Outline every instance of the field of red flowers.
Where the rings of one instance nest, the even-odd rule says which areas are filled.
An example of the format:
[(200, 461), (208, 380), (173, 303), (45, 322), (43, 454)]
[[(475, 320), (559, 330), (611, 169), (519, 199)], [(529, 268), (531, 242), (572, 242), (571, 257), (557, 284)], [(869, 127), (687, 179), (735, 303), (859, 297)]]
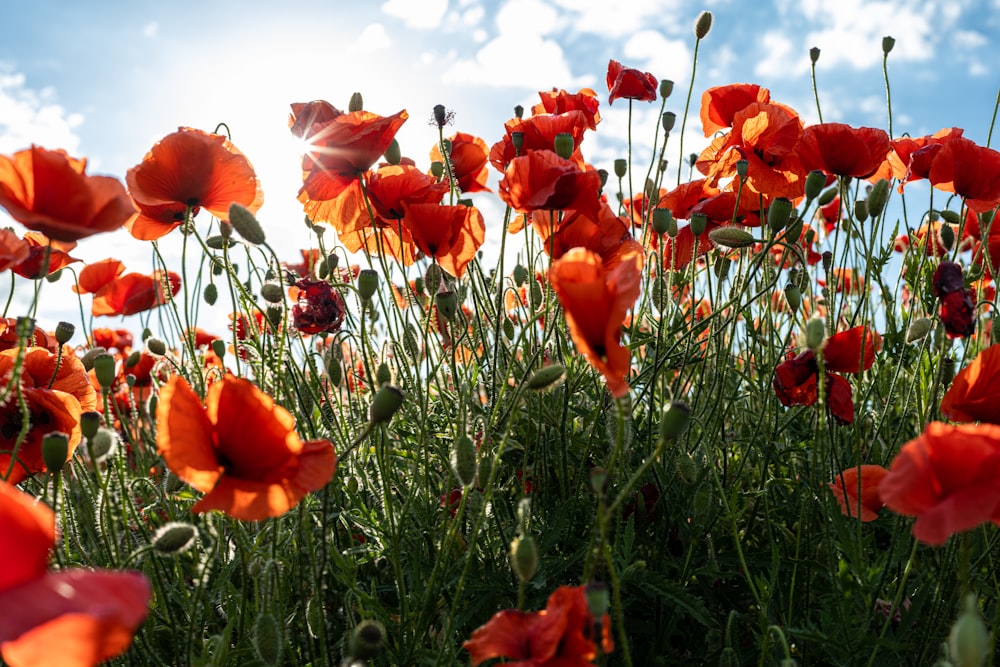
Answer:
[[(760, 84), (719, 84), (673, 112), (673, 84), (611, 60), (606, 91), (551, 89), (504, 124), (492, 142), (450, 128), (452, 114), (442, 105), (431, 112), (437, 139), (428, 159), (409, 157), (393, 138), (409, 114), (378, 115), (355, 93), (344, 111), (325, 101), (291, 104), (290, 131), (307, 143), (299, 197), (315, 243), (298, 257), (278, 257), (267, 240), (280, 232), (257, 219), (263, 191), (250, 160), (226, 133), (184, 127), (160, 139), (122, 179), (88, 174), (86, 160), (38, 145), (0, 158), (0, 204), (25, 230), (0, 230), (0, 267), (21, 277), (10, 290), (35, 290), (29, 313), (3, 312), (0, 342), (0, 656), (9, 667), (135, 665), (513, 665), (532, 667), (603, 665), (992, 665), (1000, 594), (1000, 344), (994, 344), (995, 268), (1000, 262), (1000, 154), (952, 127), (925, 137), (830, 122), (809, 125)], [(606, 170), (586, 161), (587, 137), (600, 130), (602, 104), (660, 105), (660, 122), (642, 140), (651, 161), (633, 164), (633, 146)], [(114, 257), (82, 266), (70, 254), (76, 244), (123, 227), (151, 250), (152, 265), (136, 272)], [(46, 321), (45, 284), (72, 279), (82, 314), (78, 323)], [(674, 169), (662, 157), (676, 126), (700, 122), (709, 146)], [(506, 208), (502, 220), (488, 220), (467, 195), (493, 191)], [(228, 331), (203, 330), (198, 316), (218, 303), (230, 311)], [(497, 266), (483, 265), (486, 227), (505, 228)], [(173, 238), (180, 244), (179, 262), (168, 262), (160, 246)], [(696, 47), (712, 28), (707, 11), (695, 24)]]

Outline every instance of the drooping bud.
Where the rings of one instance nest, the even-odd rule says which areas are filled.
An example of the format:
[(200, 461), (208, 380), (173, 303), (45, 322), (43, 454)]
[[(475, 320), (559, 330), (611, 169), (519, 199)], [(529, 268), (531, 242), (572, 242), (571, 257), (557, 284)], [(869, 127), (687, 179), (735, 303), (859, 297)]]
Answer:
[(907, 343), (915, 342), (923, 339), (929, 334), (932, 328), (932, 323), (930, 319), (926, 317), (920, 317), (913, 320), (907, 330), (905, 338)]
[(677, 401), (673, 401), (663, 408), (659, 425), (659, 437), (661, 441), (671, 441), (677, 438), (686, 428), (690, 419), (690, 409), (685, 403)]
[(585, 594), (589, 610), (594, 619), (600, 621), (608, 612), (610, 604), (610, 599), (608, 587), (601, 583), (591, 583), (585, 587)]
[(252, 632), (253, 645), (259, 659), (268, 666), (276, 666), (280, 664), (283, 644), (282, 628), (274, 614), (266, 611), (258, 614), (255, 620)]
[(239, 203), (233, 202), (229, 208), (229, 222), (238, 233), (242, 236), (245, 241), (254, 245), (261, 245), (266, 241), (266, 237), (259, 222), (251, 211)]
[(54, 431), (43, 436), (41, 446), (42, 458), (46, 468), (51, 473), (59, 473), (67, 461), (69, 450), (69, 438), (66, 433), (58, 431)]
[(708, 235), (711, 240), (718, 245), (736, 249), (750, 246), (754, 244), (755, 240), (752, 234), (742, 229), (734, 227), (719, 227), (710, 231)]
[(784, 289), (784, 295), (787, 303), (790, 309), (793, 314), (797, 312), (801, 305), (801, 292), (799, 287), (793, 283), (789, 282)]
[(452, 466), (458, 480), (465, 487), (471, 486), (475, 480), (477, 471), (476, 450), (474, 442), (468, 435), (462, 434), (455, 440), (452, 455)]
[(149, 353), (160, 358), (166, 354), (166, 346), (163, 340), (156, 337), (151, 337), (146, 340), (146, 348)]
[(204, 286), (203, 297), (206, 303), (211, 306), (216, 303), (218, 296), (218, 287), (213, 283), (209, 283)]
[(535, 372), (525, 383), (525, 387), (530, 390), (541, 393), (549, 391), (557, 387), (564, 381), (566, 373), (566, 367), (560, 364), (553, 364), (542, 368)]
[(575, 147), (572, 134), (568, 133), (559, 133), (555, 136), (554, 143), (554, 149), (555, 153), (564, 159), (569, 159), (572, 154)]
[(792, 202), (788, 199), (783, 197), (779, 197), (772, 202), (768, 209), (767, 218), (769, 228), (774, 234), (784, 229), (788, 222), (793, 208)]
[(806, 178), (804, 189), (805, 194), (808, 200), (814, 199), (820, 195), (826, 183), (826, 175), (820, 170), (811, 170)]
[(942, 245), (946, 251), (950, 251), (954, 246), (956, 236), (953, 228), (949, 224), (944, 224), (940, 226), (938, 234)]
[(524, 535), (514, 538), (510, 546), (510, 560), (512, 568), (520, 580), (526, 583), (532, 579), (537, 571), (539, 559), (538, 549), (534, 539), (529, 535)]
[(211, 341), (211, 346), (212, 350), (215, 354), (220, 360), (224, 358), (226, 350), (226, 345), (224, 341), (220, 338)]
[(457, 295), (452, 291), (439, 292), (435, 296), (435, 301), (439, 314), (445, 319), (449, 321), (453, 320), (457, 314), (458, 304)]
[(856, 200), (854, 203), (854, 215), (857, 221), (863, 223), (869, 218), (869, 212), (867, 206), (867, 202), (864, 200)]
[(163, 555), (174, 555), (182, 553), (193, 545), (197, 536), (197, 530), (193, 525), (183, 522), (168, 522), (159, 528), (154, 534), (152, 540), (152, 545), (155, 551)]
[(269, 303), (281, 303), (284, 299), (284, 291), (282, 287), (279, 283), (271, 281), (262, 283), (260, 290), (260, 293), (264, 300)]
[(624, 178), (627, 173), (628, 163), (626, 159), (620, 158), (614, 160), (614, 173), (618, 179)]
[(698, 40), (704, 39), (711, 29), (713, 21), (713, 14), (709, 11), (702, 11), (697, 18), (695, 23), (694, 30), (695, 35)]
[(373, 400), (370, 407), (370, 421), (374, 424), (379, 424), (388, 422), (404, 403), (405, 395), (402, 390), (392, 384), (388, 384), (380, 387)]
[(820, 206), (824, 206), (831, 203), (835, 199), (837, 195), (837, 190), (836, 186), (834, 186), (822, 191), (818, 198), (817, 202)]
[(514, 281), (517, 286), (521, 286), (528, 280), (528, 271), (523, 265), (517, 264), (513, 269), (512, 274)]
[(362, 94), (359, 92), (354, 92), (351, 96), (348, 105), (348, 112), (355, 112), (362, 111), (364, 106)]

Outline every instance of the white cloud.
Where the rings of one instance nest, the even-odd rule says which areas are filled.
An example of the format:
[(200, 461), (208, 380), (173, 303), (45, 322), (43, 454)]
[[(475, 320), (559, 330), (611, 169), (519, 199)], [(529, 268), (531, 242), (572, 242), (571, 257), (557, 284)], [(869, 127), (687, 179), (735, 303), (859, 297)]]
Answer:
[[(575, 31), (600, 34), (604, 38), (617, 38), (632, 34), (650, 25), (654, 19), (682, 9), (684, 3), (680, 0), (633, 0), (622, 2), (609, 2), (605, 0), (554, 0), (555, 4), (568, 13), (568, 19)], [(683, 25), (685, 33), (689, 32), (691, 26)]]
[(142, 31), (143, 36), (147, 38), (154, 38), (158, 35), (159, 25), (156, 21), (150, 21), (143, 26)]
[(393, 43), (386, 32), (384, 26), (379, 23), (373, 23), (364, 28), (358, 37), (355, 46), (356, 50), (361, 53), (371, 53), (375, 51), (387, 49), (391, 47)]
[[(788, 74), (791, 69), (790, 62), (792, 60), (793, 44), (782, 31), (769, 31), (759, 38), (762, 53), (767, 54), (754, 66), (754, 76), (766, 78), (777, 78)], [(804, 53), (803, 59), (807, 58)]]
[[(661, 32), (650, 30), (643, 30), (632, 35), (624, 45), (623, 54), (633, 62), (623, 64), (650, 72), (659, 79), (682, 80), (689, 75), (692, 54), (685, 41), (667, 39)], [(646, 63), (638, 68), (634, 60), (642, 60)]]
[(536, 35), (502, 35), (492, 40), (477, 52), (474, 60), (458, 60), (440, 76), (445, 84), (462, 85), (530, 87), (540, 89), (550, 88), (554, 86), (568, 88), (576, 83), (559, 44)]
[(977, 77), (985, 76), (991, 73), (991, 69), (978, 60), (972, 60), (969, 65), (968, 72), (970, 76)]
[(407, 26), (413, 28), (430, 29), (439, 27), (448, 9), (448, 0), (389, 0), (381, 6), (383, 13), (403, 20)]
[(51, 149), (61, 148), (74, 155), (78, 152), (80, 139), (75, 131), (84, 121), (82, 114), (69, 112), (57, 103), (55, 92), (51, 89), (34, 90), (27, 87), (25, 76), (0, 63), (0, 153), (9, 153), (26, 148), (33, 143)]
[(544, 36), (555, 30), (559, 22), (559, 13), (549, 5), (539, 0), (510, 0), (497, 12), (496, 23), (501, 35), (522, 36)]
[(461, 22), (467, 26), (477, 26), (482, 20), (485, 14), (485, 9), (481, 6), (474, 6), (461, 14)]
[(960, 49), (975, 49), (984, 46), (988, 44), (988, 39), (980, 33), (975, 31), (961, 30), (956, 30), (951, 36), (951, 45)]

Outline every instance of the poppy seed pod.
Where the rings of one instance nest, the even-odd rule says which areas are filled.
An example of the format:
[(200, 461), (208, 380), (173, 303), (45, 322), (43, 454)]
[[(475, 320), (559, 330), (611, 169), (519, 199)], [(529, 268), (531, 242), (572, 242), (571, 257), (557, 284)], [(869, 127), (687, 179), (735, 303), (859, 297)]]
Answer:
[(266, 237), (260, 224), (253, 213), (246, 207), (234, 201), (229, 207), (229, 222), (238, 233), (249, 243), (256, 245), (261, 245), (266, 241)]
[(572, 154), (575, 147), (572, 134), (568, 133), (558, 133), (554, 139), (554, 149), (555, 153), (564, 159), (569, 159)]
[(438, 104), (433, 107), (433, 116), (435, 124), (440, 128), (447, 124), (447, 111), (445, 105)]
[(710, 31), (713, 21), (713, 14), (709, 11), (702, 11), (697, 18), (695, 23), (694, 30), (695, 35), (698, 40), (705, 38)]
[(674, 83), (672, 80), (662, 79), (659, 84), (659, 93), (661, 98), (666, 99), (672, 94)]
[(691, 232), (696, 236), (703, 234), (707, 226), (708, 219), (706, 214), (700, 212), (691, 214), (690, 223)]
[(810, 59), (812, 64), (815, 64), (818, 60), (820, 56), (820, 49), (817, 47), (812, 47), (809, 52)]
[(379, 285), (379, 275), (377, 271), (373, 269), (362, 269), (359, 273), (357, 280), (358, 293), (362, 300), (367, 301), (373, 297)]
[(665, 132), (669, 134), (673, 129), (675, 125), (676, 119), (676, 113), (667, 111), (663, 113), (661, 117), (661, 124)]
[(71, 340), (75, 332), (75, 326), (71, 323), (62, 321), (57, 324), (54, 334), (57, 341), (60, 345), (64, 344)]
[(614, 173), (619, 179), (624, 178), (627, 173), (628, 163), (626, 159), (619, 158), (614, 160)]
[(42, 438), (41, 447), (42, 458), (47, 470), (52, 473), (59, 473), (67, 461), (68, 453), (69, 439), (67, 434), (59, 431), (54, 431), (47, 434)]
[(373, 400), (370, 407), (370, 420), (372, 424), (376, 424), (387, 423), (402, 405), (405, 399), (405, 395), (402, 390), (392, 384), (388, 384), (380, 387)]
[[(837, 196), (837, 187), (833, 186), (821, 192), (817, 201), (818, 205), (823, 206), (831, 203)], [(825, 176), (824, 181), (825, 183)]]
[(365, 620), (356, 626), (352, 632), (349, 649), (351, 657), (357, 660), (365, 661), (375, 657), (379, 652), (384, 644), (386, 637), (386, 631), (383, 625), (375, 620)]
[(80, 420), (81, 432), (84, 438), (90, 439), (95, 436), (102, 423), (102, 419), (101, 414), (95, 411), (89, 411), (81, 413)]
[(741, 180), (745, 180), (748, 176), (749, 165), (749, 161), (745, 159), (739, 159), (736, 164), (736, 169), (737, 175)]
[(652, 225), (655, 232), (661, 235), (666, 234), (668, 230), (673, 217), (670, 209), (664, 208), (657, 208), (652, 211)]
[(822, 263), (824, 270), (828, 273), (830, 272), (833, 266), (833, 253), (828, 250), (822, 253)]
[(399, 165), (402, 159), (400, 146), (397, 140), (394, 137), (383, 155), (387, 163), (391, 165)]
[(781, 231), (788, 223), (793, 207), (792, 203), (788, 198), (780, 197), (774, 200), (768, 208), (767, 219), (769, 229), (774, 233)]
[(349, 100), (348, 107), (348, 112), (355, 112), (362, 111), (364, 106), (362, 94), (359, 92), (353, 92)]
[(600, 188), (602, 191), (606, 184), (609, 176), (609, 172), (605, 169), (601, 168), (603, 169), (598, 169), (598, 173), (600, 177)]
[(93, 437), (89, 441), (89, 452), (94, 463), (101, 462), (110, 456), (115, 452), (118, 438), (116, 432), (107, 428), (101, 427)]
[(887, 56), (892, 50), (895, 44), (895, 39), (891, 36), (884, 36), (881, 43), (883, 52)]
[(511, 143), (515, 150), (516, 155), (521, 155), (521, 150), (523, 146), (525, 138), (525, 135), (523, 131), (515, 131), (511, 133)]
[(709, 232), (709, 237), (714, 243), (731, 248), (743, 248), (754, 244), (755, 240), (752, 234), (744, 230), (733, 227), (719, 227)]
[(826, 183), (826, 176), (821, 170), (813, 170), (808, 173), (805, 182), (804, 191), (808, 200), (812, 200), (821, 195), (822, 190)]

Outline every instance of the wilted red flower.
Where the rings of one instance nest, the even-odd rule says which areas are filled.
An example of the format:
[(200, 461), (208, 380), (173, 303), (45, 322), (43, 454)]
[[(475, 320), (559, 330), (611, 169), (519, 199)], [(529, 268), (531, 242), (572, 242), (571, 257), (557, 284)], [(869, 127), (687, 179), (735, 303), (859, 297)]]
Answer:
[(151, 275), (128, 273), (101, 287), (94, 295), (91, 312), (95, 316), (130, 315), (146, 311), (166, 303), (168, 299), (165, 282), (169, 284), (170, 296), (176, 295), (180, 289), (180, 275), (169, 271), (165, 280), (161, 271), (156, 271)]
[(293, 103), (289, 125), (292, 133), (310, 144), (312, 149), (303, 156), (304, 183), (299, 192), (315, 202), (334, 199), (375, 163), (388, 148), (401, 125), (408, 119), (405, 109), (392, 116), (383, 117), (367, 111), (342, 112), (325, 101), (315, 101), (307, 103)]
[(630, 372), (631, 354), (620, 342), (623, 323), (628, 311), (632, 307), (640, 292), (642, 256), (636, 252), (622, 257), (615, 269), (607, 270), (598, 254), (583, 248), (573, 248), (552, 263), (549, 270), (549, 280), (563, 308), (570, 333), (577, 348), (604, 377), (610, 392), (616, 399), (628, 394), (629, 386), (625, 379)]
[(732, 127), (735, 114), (741, 111), (754, 102), (770, 103), (770, 91), (755, 84), (731, 84), (707, 89), (702, 95), (700, 114), (705, 136), (709, 137), (716, 132)]
[(133, 635), (146, 617), (151, 591), (146, 578), (138, 572), (119, 572), (83, 569), (69, 569), (50, 573), (47, 566), (48, 556), (55, 543), (55, 519), (52, 510), (0, 480), (0, 523), (4, 528), (0, 533), (0, 654), (9, 667), (91, 667), (125, 652), (131, 644)]
[(110, 258), (96, 262), (90, 263), (79, 272), (77, 283), (72, 286), (72, 290), (79, 294), (95, 293), (108, 284), (115, 280), (124, 272), (126, 266), (119, 260)]
[(260, 183), (250, 162), (225, 136), (182, 126), (156, 143), (140, 164), (129, 170), (126, 175), (129, 193), (140, 210), (140, 215), (128, 224), (129, 233), (141, 240), (156, 240), (182, 224), (189, 209), (194, 216), (202, 207), (220, 220), (227, 220), (230, 204), (239, 203), (254, 213), (262, 206), (263, 198)]
[(573, 162), (562, 158), (551, 150), (537, 150), (511, 160), (507, 167), (504, 177), (498, 185), (500, 199), (519, 212), (572, 209), (594, 218), (599, 216), (601, 180), (600, 175), (596, 170), (583, 170)]
[[(485, 191), (491, 191), (486, 186), (489, 172), (487, 162), (489, 149), (483, 139), (463, 132), (459, 132), (448, 139), (451, 143), (450, 161), (454, 177), (461, 192), (466, 193)], [(444, 162), (439, 146), (435, 144), (429, 156), (432, 161)]]
[(941, 413), (950, 420), (957, 422), (972, 422), (977, 421), (995, 424), (1000, 424), (1000, 344), (995, 344), (981, 351), (977, 357), (957, 374), (941, 402)]
[(533, 106), (531, 110), (533, 115), (548, 114), (561, 114), (573, 111), (582, 111), (587, 118), (587, 125), (588, 129), (594, 130), (600, 121), (599, 102), (596, 92), (589, 88), (583, 88), (573, 95), (564, 90), (539, 91), (541, 103)]
[(884, 162), (890, 149), (889, 135), (882, 129), (866, 127), (856, 128), (840, 123), (824, 123), (805, 127), (795, 149), (805, 171), (819, 170), (827, 174), (865, 179), (871, 177)]
[(471, 664), (475, 666), (492, 658), (503, 657), (512, 659), (511, 666), (530, 667), (591, 667), (593, 659), (597, 657), (598, 641), (603, 653), (610, 653), (614, 647), (610, 634), (610, 622), (606, 614), (601, 620), (600, 639), (596, 637), (596, 624), (588, 605), (584, 587), (562, 586), (550, 595), (545, 611), (531, 612), (509, 609), (498, 612), (484, 625), (477, 629), (463, 645), (470, 655)]
[(208, 387), (204, 410), (201, 400), (183, 377), (174, 375), (161, 390), (157, 414), (157, 448), (169, 468), (181, 479), (206, 494), (191, 510), (198, 513), (217, 509), (239, 520), (259, 520), (284, 514), (298, 504), (307, 493), (320, 489), (331, 480), (338, 460), (329, 440), (302, 441), (296, 432), (293, 416), (248, 380), (228, 375)]
[(10, 156), (0, 155), (0, 205), (14, 218), (30, 229), (41, 232), (51, 239), (64, 242), (73, 242), (97, 233), (112, 231), (121, 227), (134, 215), (135, 210), (120, 180), (107, 176), (89, 176), (85, 174), (86, 160), (69, 157), (63, 150), (52, 151), (34, 146)]
[(879, 494), (879, 486), (882, 480), (888, 472), (885, 468), (879, 465), (862, 465), (843, 471), (834, 482), (827, 484), (835, 496), (841, 508), (842, 513), (850, 517), (857, 517), (864, 522), (874, 521), (878, 516), (878, 512), (884, 505)]
[(24, 239), (28, 248), (28, 257), (12, 268), (13, 272), (28, 279), (41, 279), (58, 271), (70, 264), (82, 260), (70, 256), (68, 252), (76, 246), (75, 242), (63, 242), (51, 240), (40, 232), (29, 231), (25, 233)]
[(950, 425), (940, 422), (930, 422), (921, 435), (905, 444), (891, 464), (889, 472), (879, 486), (881, 499), (889, 509), (900, 514), (917, 517), (912, 530), (917, 539), (930, 545), (942, 545), (952, 534), (970, 530), (986, 520), (1000, 526), (1000, 426), (986, 424), (976, 425)]
[(445, 271), (460, 278), (469, 264), (485, 240), (485, 223), (481, 212), (474, 207), (459, 204), (454, 206), (424, 203), (404, 204), (405, 215), (403, 223), (410, 233), (413, 241), (420, 250), (429, 256), (434, 257)]
[(294, 285), (294, 297), (296, 302), (292, 309), (293, 326), (302, 333), (309, 334), (339, 331), (346, 314), (346, 305), (342, 295), (326, 281), (314, 281), (307, 279), (300, 279)]
[(657, 89), (658, 83), (657, 78), (650, 73), (631, 68), (626, 68), (619, 61), (611, 60), (609, 62), (606, 80), (609, 91), (609, 105), (616, 99), (629, 99), (643, 101), (655, 101), (657, 97)]
[(952, 262), (941, 262), (935, 271), (933, 279), (933, 291), (940, 301), (939, 315), (945, 327), (947, 335), (951, 338), (971, 336), (975, 331), (976, 320), (975, 315), (975, 290), (964, 287), (961, 266)]

